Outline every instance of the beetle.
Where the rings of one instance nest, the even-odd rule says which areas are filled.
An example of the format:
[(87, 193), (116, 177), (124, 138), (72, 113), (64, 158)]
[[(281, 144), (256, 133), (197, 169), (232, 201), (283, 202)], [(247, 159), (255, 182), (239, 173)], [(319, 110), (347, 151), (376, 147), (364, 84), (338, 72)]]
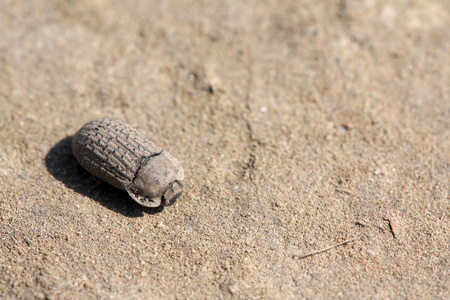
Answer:
[(181, 183), (184, 179), (184, 170), (180, 162), (172, 155), (158, 146), (145, 136), (141, 131), (118, 119), (102, 118), (89, 122), (76, 132), (71, 143), (73, 154), (82, 167), (96, 177), (119, 189), (127, 191), (131, 198), (143, 206), (152, 207), (167, 206), (171, 205), (181, 196), (183, 188)]

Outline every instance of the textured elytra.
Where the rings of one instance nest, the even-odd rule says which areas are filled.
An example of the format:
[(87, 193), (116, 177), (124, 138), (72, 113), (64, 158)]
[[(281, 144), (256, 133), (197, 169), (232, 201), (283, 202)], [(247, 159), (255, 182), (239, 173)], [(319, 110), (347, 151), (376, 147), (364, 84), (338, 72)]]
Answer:
[(180, 181), (184, 180), (184, 170), (178, 160), (169, 153), (152, 142), (141, 132), (125, 122), (114, 119), (99, 119), (90, 122), (83, 126), (74, 136), (72, 142), (72, 150), (79, 163), (88, 171), (97, 177), (120, 189), (126, 190), (134, 200), (143, 205), (153, 207), (172, 204), (181, 194), (182, 188)]

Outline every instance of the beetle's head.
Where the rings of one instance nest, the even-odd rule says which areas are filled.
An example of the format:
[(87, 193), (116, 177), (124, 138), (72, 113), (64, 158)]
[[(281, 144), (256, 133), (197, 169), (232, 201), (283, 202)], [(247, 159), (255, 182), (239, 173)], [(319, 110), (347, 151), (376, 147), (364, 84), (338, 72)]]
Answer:
[(181, 196), (183, 188), (180, 181), (184, 180), (184, 169), (176, 158), (166, 151), (162, 151), (159, 155), (149, 157), (146, 161), (140, 168), (128, 191), (133, 199), (142, 205), (150, 207), (166, 206), (171, 205)]
[(183, 188), (182, 184), (178, 181), (177, 180), (172, 182), (164, 193), (162, 197), (162, 205), (165, 206), (169, 206), (175, 203), (175, 202), (182, 194)]

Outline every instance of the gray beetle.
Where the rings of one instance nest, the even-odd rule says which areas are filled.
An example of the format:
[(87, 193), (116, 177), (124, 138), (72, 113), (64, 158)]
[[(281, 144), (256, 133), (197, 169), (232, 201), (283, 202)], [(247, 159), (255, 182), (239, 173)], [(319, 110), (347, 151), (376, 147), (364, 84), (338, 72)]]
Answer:
[(72, 140), (72, 151), (80, 165), (96, 177), (122, 190), (126, 190), (131, 197), (140, 204), (149, 207), (167, 206), (172, 204), (181, 196), (183, 187), (181, 183), (184, 179), (184, 170), (181, 164), (175, 157), (152, 142), (140, 131), (128, 124), (120, 120), (104, 118), (91, 121), (83, 126), (74, 136)]

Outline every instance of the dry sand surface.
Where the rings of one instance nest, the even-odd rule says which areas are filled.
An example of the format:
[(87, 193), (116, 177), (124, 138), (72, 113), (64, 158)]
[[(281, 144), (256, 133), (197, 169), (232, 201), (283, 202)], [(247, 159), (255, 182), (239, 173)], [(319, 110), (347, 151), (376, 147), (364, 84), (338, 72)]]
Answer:
[[(206, 299), (391, 298), (450, 299), (450, 1), (383, 1), (208, 1), (0, 0), (0, 299)], [(114, 117), (132, 124), (180, 160), (186, 171), (184, 194), (175, 205), (161, 209), (147, 209), (134, 202), (126, 193), (97, 181), (73, 159), (69, 139), (85, 123), (98, 117)]]

